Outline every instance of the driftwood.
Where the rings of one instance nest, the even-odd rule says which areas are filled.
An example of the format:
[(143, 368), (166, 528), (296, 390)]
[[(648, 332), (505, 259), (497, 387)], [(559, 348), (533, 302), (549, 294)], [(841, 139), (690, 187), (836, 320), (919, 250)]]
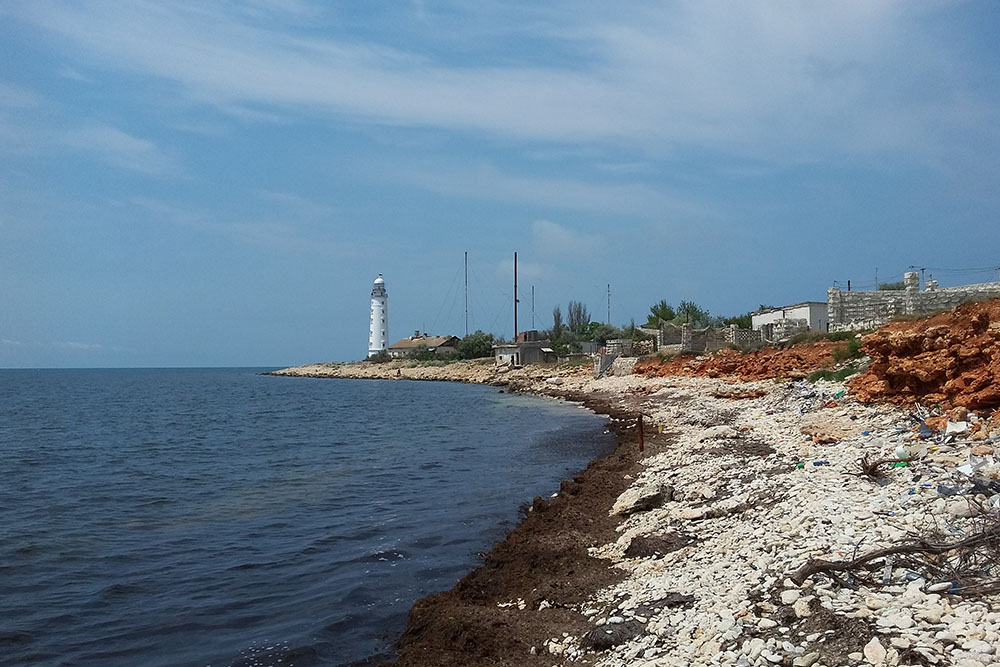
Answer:
[(871, 480), (876, 481), (885, 475), (885, 471), (881, 470), (879, 467), (885, 464), (900, 463), (908, 463), (913, 460), (910, 458), (892, 458), (869, 461), (867, 457), (862, 457), (859, 461), (861, 468), (861, 474)]
[[(1000, 524), (995, 524), (987, 529), (950, 544), (933, 544), (926, 540), (920, 540), (875, 550), (849, 561), (830, 561), (819, 559), (811, 559), (788, 577), (799, 587), (811, 576), (822, 573), (837, 579), (836, 573), (846, 573), (888, 556), (921, 554), (926, 555), (939, 555), (958, 550), (970, 551), (983, 547), (996, 547), (1000, 539)], [(998, 581), (978, 583), (975, 587), (978, 592), (985, 592), (1000, 585)]]

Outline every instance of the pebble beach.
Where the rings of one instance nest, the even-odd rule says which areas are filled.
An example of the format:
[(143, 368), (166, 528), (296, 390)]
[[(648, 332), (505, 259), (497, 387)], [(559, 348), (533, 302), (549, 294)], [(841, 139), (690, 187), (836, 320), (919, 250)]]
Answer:
[[(588, 555), (614, 574), (615, 583), (596, 588), (576, 603), (540, 598), (534, 589), (476, 602), (516, 627), (519, 615), (540, 618), (555, 607), (574, 618), (563, 632), (527, 633), (504, 653), (502, 664), (666, 667), (677, 665), (923, 665), (1000, 666), (1000, 610), (996, 584), (996, 543), (971, 556), (982, 562), (949, 562), (949, 555), (888, 556), (849, 572), (794, 576), (809, 561), (846, 562), (873, 551), (920, 540), (946, 545), (996, 526), (995, 498), (960, 467), (975, 463), (978, 480), (1000, 479), (991, 443), (1000, 435), (988, 413), (941, 416), (939, 433), (915, 426), (931, 415), (894, 405), (858, 403), (841, 383), (774, 380), (738, 384), (711, 378), (636, 376), (619, 367), (615, 376), (593, 379), (591, 368), (529, 368), (503, 372), (481, 364), (419, 368), (383, 366), (384, 376), (473, 381), (588, 403), (587, 396), (600, 396), (618, 429), (620, 450), (627, 450), (635, 464), (621, 475), (621, 490), (608, 506), (584, 508), (607, 516), (615, 527), (607, 539), (584, 545)], [(419, 642), (403, 650), (398, 664), (462, 664), (462, 648), (457, 646), (454, 663), (437, 651), (432, 662), (420, 662)], [(909, 462), (882, 465), (877, 480), (862, 474), (861, 460), (895, 459), (904, 453)], [(633, 418), (642, 413), (647, 447), (640, 453)], [(278, 373), (323, 376), (323, 367), (302, 367)], [(488, 656), (465, 652), (466, 664), (491, 664)], [(977, 589), (966, 576), (971, 567), (982, 575)], [(325, 367), (346, 376), (356, 364)]]

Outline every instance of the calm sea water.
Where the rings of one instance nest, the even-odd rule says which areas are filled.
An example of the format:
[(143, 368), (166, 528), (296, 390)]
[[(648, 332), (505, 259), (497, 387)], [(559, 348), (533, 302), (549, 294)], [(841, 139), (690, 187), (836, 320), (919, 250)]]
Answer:
[(570, 404), (499, 393), (496, 388), (446, 383), (294, 379), (258, 375), (259, 369), (121, 370), (0, 370), (0, 662), (70, 665), (283, 665), (342, 664), (389, 653), (415, 599), (453, 585), (517, 522), (521, 503), (556, 490), (560, 480), (612, 446), (602, 419)]

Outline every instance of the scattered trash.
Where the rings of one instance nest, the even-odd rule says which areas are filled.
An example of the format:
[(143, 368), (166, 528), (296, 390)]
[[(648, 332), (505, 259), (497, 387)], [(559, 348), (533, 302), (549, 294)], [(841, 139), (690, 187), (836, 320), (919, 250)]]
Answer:
[(945, 435), (955, 435), (967, 433), (970, 425), (965, 421), (955, 422), (948, 421), (945, 430)]

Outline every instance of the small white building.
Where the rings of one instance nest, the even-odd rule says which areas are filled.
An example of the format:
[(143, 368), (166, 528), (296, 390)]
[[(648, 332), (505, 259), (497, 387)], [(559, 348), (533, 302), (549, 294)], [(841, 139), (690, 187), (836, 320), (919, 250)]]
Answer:
[(752, 314), (752, 328), (763, 332), (765, 340), (774, 340), (774, 335), (770, 332), (785, 331), (795, 327), (790, 326), (792, 321), (800, 321), (795, 323), (813, 331), (828, 331), (828, 310), (826, 302), (803, 302), (782, 307), (758, 311)]
[(388, 337), (387, 332), (388, 327), (387, 294), (383, 277), (380, 273), (373, 283), (371, 294), (370, 323), (369, 349), (368, 356), (370, 357), (386, 350)]

